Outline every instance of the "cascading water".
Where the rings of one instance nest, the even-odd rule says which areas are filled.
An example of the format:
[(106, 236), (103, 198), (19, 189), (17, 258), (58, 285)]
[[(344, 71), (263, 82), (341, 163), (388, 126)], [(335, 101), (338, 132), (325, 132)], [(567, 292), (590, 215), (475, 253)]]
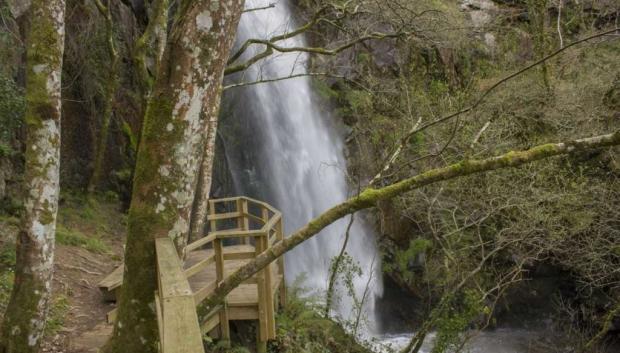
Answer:
[[(223, 102), (218, 144), (220, 162), (228, 166), (215, 169), (228, 169), (232, 182), (225, 177), (218, 183), (214, 182), (214, 196), (220, 196), (224, 193), (246, 195), (267, 201), (281, 210), (284, 216), (285, 232), (289, 234), (332, 206), (346, 199), (350, 190), (345, 176), (346, 165), (342, 135), (327, 111), (323, 110), (324, 104), (313, 92), (311, 80), (306, 76), (292, 79), (235, 88), (226, 91)], [(357, 297), (362, 297), (370, 278), (370, 291), (365, 302), (364, 314), (370, 323), (361, 333), (364, 338), (373, 337), (378, 339), (377, 351), (383, 351), (386, 344), (400, 351), (406, 344), (413, 333), (383, 334), (377, 324), (374, 308), (376, 298), (380, 297), (383, 289), (379, 260), (372, 230), (357, 216), (351, 230), (347, 251), (360, 265), (364, 275), (355, 278), (354, 285)], [(286, 274), (289, 285), (305, 273), (303, 286), (322, 293), (327, 286), (330, 263), (340, 250), (349, 219), (342, 219), (327, 228), (317, 236), (305, 242), (286, 255)], [(285, 0), (279, 0), (275, 7), (243, 13), (237, 36), (237, 48), (249, 38), (265, 39), (297, 28), (288, 4)], [(308, 56), (302, 53), (275, 54), (227, 80), (227, 84), (285, 77), (307, 72)], [(529, 345), (530, 339), (538, 334), (538, 330), (503, 329), (481, 333), (466, 346), (473, 352), (488, 353), (514, 353), (535, 352)], [(345, 320), (354, 319), (352, 298), (342, 295), (342, 300), (334, 309), (334, 314)], [(302, 35), (278, 42), (283, 47), (300, 47), (306, 44)], [(254, 45), (241, 57), (242, 61), (265, 49), (259, 45)], [(268, 4), (259, 0), (246, 0), (246, 8), (264, 7)], [(430, 353), (434, 334), (430, 334), (421, 352)], [(220, 184), (234, 184), (227, 187)]]
[[(311, 81), (307, 76), (264, 84), (236, 88), (225, 95), (221, 130), (224, 141), (223, 145), (236, 192), (267, 200), (283, 212), (286, 234), (291, 233), (327, 209), (345, 200), (349, 195), (349, 187), (345, 176), (346, 164), (343, 153), (343, 140), (327, 112), (321, 111), (323, 104), (313, 93)], [(305, 242), (286, 255), (286, 276), (289, 284), (303, 274), (303, 286), (320, 291), (327, 287), (330, 262), (341, 248), (349, 219), (342, 219), (327, 228), (319, 235)], [(374, 298), (380, 295), (382, 290), (380, 264), (372, 231), (357, 217), (351, 229), (347, 251), (358, 263), (364, 274), (355, 278), (354, 285), (357, 297), (361, 299), (368, 283), (369, 287), (364, 304), (364, 311), (369, 323), (374, 324)], [(286, 1), (280, 0), (273, 8), (243, 13), (237, 36), (237, 46), (250, 38), (267, 39), (294, 29), (296, 25)], [(230, 82), (244, 82), (283, 77), (306, 72), (308, 60), (306, 53), (274, 54), (233, 78)], [(346, 320), (352, 319), (353, 300), (343, 294), (333, 313)], [(302, 35), (277, 43), (285, 47), (306, 46)], [(254, 45), (243, 55), (242, 60), (264, 50), (264, 46)], [(257, 8), (267, 5), (258, 1), (246, 1), (246, 8)]]

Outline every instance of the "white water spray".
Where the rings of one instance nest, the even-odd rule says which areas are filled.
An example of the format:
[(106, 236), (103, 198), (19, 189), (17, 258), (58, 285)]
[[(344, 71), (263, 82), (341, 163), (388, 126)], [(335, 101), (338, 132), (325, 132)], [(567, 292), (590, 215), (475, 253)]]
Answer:
[[(345, 176), (346, 162), (343, 153), (343, 139), (327, 112), (320, 109), (325, 103), (315, 97), (309, 76), (233, 89), (226, 96), (229, 107), (227, 112), (235, 127), (250, 136), (244, 141), (233, 141), (238, 134), (224, 140), (229, 166), (232, 171), (236, 192), (266, 199), (282, 211), (287, 235), (297, 229), (324, 211), (348, 198), (350, 189)], [(304, 287), (324, 292), (327, 286), (330, 262), (337, 255), (342, 245), (348, 222), (347, 218), (338, 221), (313, 238), (305, 242), (286, 255), (286, 275), (289, 285), (300, 275), (305, 275)], [(358, 215), (351, 229), (347, 251), (358, 263), (364, 274), (355, 278), (354, 285), (357, 297), (361, 299), (369, 283), (363, 311), (370, 324), (366, 329), (377, 329), (374, 313), (374, 300), (382, 291), (380, 261), (372, 231)], [(280, 0), (273, 8), (243, 13), (237, 36), (237, 48), (249, 38), (268, 39), (275, 35), (289, 32), (297, 26), (286, 1)], [(233, 78), (233, 82), (248, 82), (307, 73), (308, 55), (297, 53), (277, 53)], [(334, 313), (344, 320), (355, 320), (354, 302), (342, 293), (340, 302), (334, 306)], [(277, 43), (284, 47), (299, 47), (307, 45), (302, 34)], [(263, 45), (254, 45), (241, 57), (246, 59), (264, 50)], [(246, 2), (246, 8), (264, 7), (267, 3), (251, 0)]]

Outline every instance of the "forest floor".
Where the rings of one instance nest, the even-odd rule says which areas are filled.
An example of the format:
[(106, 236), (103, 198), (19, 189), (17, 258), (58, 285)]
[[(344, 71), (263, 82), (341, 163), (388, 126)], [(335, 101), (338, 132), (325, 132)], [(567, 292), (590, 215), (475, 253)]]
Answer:
[[(112, 333), (112, 325), (107, 323), (107, 314), (115, 308), (114, 304), (107, 302), (97, 285), (106, 276), (122, 263), (123, 246), (126, 234), (126, 216), (121, 210), (120, 203), (112, 198), (87, 198), (80, 194), (62, 193), (56, 233), (56, 244), (53, 287), (53, 301), (48, 318), (42, 352), (49, 353), (96, 353)], [(289, 288), (287, 307), (278, 313), (278, 337), (270, 345), (270, 352), (295, 353), (307, 350), (333, 353), (346, 351), (350, 353), (371, 353), (368, 349), (357, 343), (340, 325), (329, 319), (323, 318), (312, 302), (299, 293), (300, 289)], [(15, 238), (19, 228), (19, 218), (0, 213), (0, 316), (5, 309), (11, 293), (15, 260)], [(251, 325), (238, 325), (234, 331), (236, 344), (231, 351), (246, 352), (254, 346), (255, 328)], [(222, 352), (217, 342), (208, 341), (212, 352)]]
[[(57, 230), (57, 242), (55, 256), (53, 288), (53, 303), (48, 320), (42, 352), (82, 353), (96, 352), (105, 342), (112, 331), (112, 326), (106, 322), (106, 314), (114, 308), (114, 304), (105, 301), (103, 295), (97, 286), (98, 282), (122, 262), (122, 257), (125, 234), (125, 215), (121, 213), (118, 202), (100, 199), (95, 200), (72, 194), (64, 194), (61, 198)], [(0, 305), (3, 311), (9, 298), (12, 279), (11, 267), (14, 263), (14, 240), (17, 232), (18, 220), (13, 217), (1, 217), (0, 222), (0, 258), (2, 275), (0, 279)]]

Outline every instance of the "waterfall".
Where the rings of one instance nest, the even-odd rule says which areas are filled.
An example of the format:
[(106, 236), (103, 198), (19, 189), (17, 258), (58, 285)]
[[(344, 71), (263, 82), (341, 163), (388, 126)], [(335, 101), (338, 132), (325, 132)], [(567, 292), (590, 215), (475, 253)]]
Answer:
[[(302, 77), (286, 80), (231, 89), (225, 93), (220, 130), (227, 162), (232, 175), (235, 193), (248, 195), (268, 201), (282, 211), (287, 235), (321, 213), (352, 195), (346, 177), (346, 161), (344, 157), (342, 133), (325, 108), (325, 103), (314, 94), (310, 77)], [(304, 273), (304, 287), (324, 292), (327, 286), (329, 269), (332, 258), (337, 255), (342, 245), (348, 222), (346, 218), (336, 222), (286, 255), (286, 279), (289, 284)], [(361, 216), (357, 215), (351, 229), (347, 251), (358, 263), (363, 273), (355, 278), (354, 286), (359, 299), (370, 281), (370, 286), (363, 310), (372, 330), (377, 329), (374, 314), (374, 299), (382, 294), (382, 283), (379, 259), (372, 228), (365, 224)], [(246, 12), (242, 16), (237, 35), (237, 48), (248, 38), (266, 39), (297, 27), (287, 1), (279, 0), (273, 8)], [(307, 72), (308, 56), (302, 53), (276, 54), (228, 80), (228, 84), (283, 77)], [(352, 319), (353, 301), (342, 294), (340, 303), (334, 307), (334, 314), (345, 320)], [(305, 46), (305, 38), (301, 35), (277, 43), (284, 47)], [(254, 45), (241, 57), (246, 59), (265, 49), (263, 45)], [(246, 8), (265, 7), (267, 3), (251, 0), (246, 2)]]

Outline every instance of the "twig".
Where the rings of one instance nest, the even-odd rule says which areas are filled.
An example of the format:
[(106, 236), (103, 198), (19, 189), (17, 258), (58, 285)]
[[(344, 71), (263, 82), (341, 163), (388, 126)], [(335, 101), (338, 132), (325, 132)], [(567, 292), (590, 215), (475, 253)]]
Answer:
[[(574, 46), (591, 40), (597, 38), (612, 34), (620, 29), (620, 28), (614, 28), (613, 30), (609, 30), (586, 37), (571, 43), (557, 50), (503, 78), (496, 82), (490, 87), (484, 91), (480, 97), (471, 105), (465, 108), (453, 113), (425, 124), (419, 128), (409, 133), (402, 137), (397, 149), (406, 144), (412, 136), (431, 127), (474, 110), (496, 89), (500, 86), (514, 78), (524, 73), (558, 55), (568, 49)], [(389, 158), (387, 162), (383, 164), (385, 165), (389, 164)], [(389, 154), (391, 159), (393, 154)]]
[(346, 229), (344, 242), (338, 255), (335, 260), (330, 276), (327, 290), (326, 295), (326, 303), (324, 312), (324, 316), (326, 319), (329, 315), (329, 313), (333, 299), (333, 293), (337, 275), (338, 275), (340, 264), (342, 261), (350, 236), (350, 231), (352, 226), (354, 222), (354, 213), (352, 213), (348, 224)]
[(270, 83), (303, 77), (316, 77), (320, 76), (344, 80), (357, 86), (367, 91), (370, 91), (370, 89), (362, 85), (362, 84), (343, 75), (338, 75), (325, 72), (312, 72), (310, 73), (304, 73), (292, 74), (288, 76), (266, 79), (254, 80), (256, 81), (241, 82), (224, 86), (223, 85), (223, 90), (242, 87), (247, 86), (251, 86), (259, 84)]
[(81, 267), (63, 264), (57, 263), (58, 266), (63, 267), (67, 269), (71, 269), (81, 271), (88, 274), (95, 275), (103, 275), (103, 273), (95, 271), (91, 271), (83, 268)]
[(557, 30), (559, 38), (560, 44), (560, 49), (564, 48), (563, 47), (563, 38), (561, 30), (561, 13), (563, 2), (563, 0), (558, 0), (558, 6), (557, 25)]
[(244, 13), (245, 13), (257, 11), (264, 10), (272, 8), (275, 8), (276, 4), (277, 3), (270, 3), (270, 4), (266, 6), (253, 8), (245, 9), (241, 12)]
[(490, 126), (491, 122), (492, 121), (487, 121), (475, 136), (470, 146), (470, 148), (473, 148), (476, 143), (477, 143), (481, 136), (488, 127)]

